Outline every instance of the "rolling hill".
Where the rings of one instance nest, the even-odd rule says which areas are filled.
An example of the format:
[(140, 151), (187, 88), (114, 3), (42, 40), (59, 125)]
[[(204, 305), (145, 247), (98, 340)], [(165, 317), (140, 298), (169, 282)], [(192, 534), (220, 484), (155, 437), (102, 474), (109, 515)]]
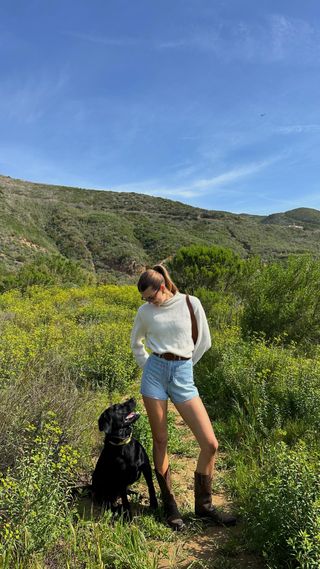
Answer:
[(262, 216), (206, 210), (166, 199), (141, 194), (91, 190), (27, 182), (0, 175), (0, 266), (3, 271), (13, 271), (39, 253), (59, 253), (69, 258), (80, 261), (83, 266), (95, 272), (102, 277), (112, 274), (121, 277), (134, 275), (142, 266), (168, 258), (181, 246), (192, 244), (214, 244), (230, 248), (243, 257), (257, 254), (266, 259), (287, 257), (291, 252), (295, 254), (309, 252), (319, 256), (320, 210), (300, 208), (267, 216)]

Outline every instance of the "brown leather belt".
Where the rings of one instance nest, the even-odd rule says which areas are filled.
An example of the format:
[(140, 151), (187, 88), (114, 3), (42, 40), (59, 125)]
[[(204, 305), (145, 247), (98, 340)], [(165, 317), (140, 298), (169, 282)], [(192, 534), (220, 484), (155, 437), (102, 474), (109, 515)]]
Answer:
[(160, 354), (153, 352), (153, 356), (154, 355), (162, 359), (173, 361), (187, 360), (191, 359), (191, 358), (175, 355), (176, 354), (165, 352), (167, 353)]

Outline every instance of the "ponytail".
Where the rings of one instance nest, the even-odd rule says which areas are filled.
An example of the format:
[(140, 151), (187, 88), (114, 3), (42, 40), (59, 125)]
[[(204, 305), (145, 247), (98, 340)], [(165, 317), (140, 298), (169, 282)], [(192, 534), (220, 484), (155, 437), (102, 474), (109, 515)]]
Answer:
[(159, 273), (163, 276), (165, 283), (166, 288), (171, 292), (174, 294), (179, 290), (172, 280), (167, 270), (163, 265), (159, 264), (160, 265), (154, 265), (153, 270)]
[(150, 286), (155, 290), (160, 288), (161, 284), (165, 284), (167, 289), (174, 294), (178, 293), (178, 288), (173, 282), (167, 270), (163, 265), (159, 264), (150, 269), (145, 270), (140, 276), (139, 280), (137, 285), (139, 292), (143, 292)]

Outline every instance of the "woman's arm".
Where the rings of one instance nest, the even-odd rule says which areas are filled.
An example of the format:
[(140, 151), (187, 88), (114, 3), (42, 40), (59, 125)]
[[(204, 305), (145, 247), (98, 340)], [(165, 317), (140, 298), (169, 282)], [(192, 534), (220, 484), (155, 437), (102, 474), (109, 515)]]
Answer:
[(142, 341), (145, 337), (146, 330), (140, 315), (138, 312), (135, 318), (133, 327), (131, 335), (131, 348), (134, 354), (134, 356), (139, 367), (143, 368), (149, 356), (146, 350)]
[(192, 354), (193, 366), (197, 363), (205, 352), (210, 349), (211, 345), (211, 336), (205, 312), (199, 299), (195, 297), (191, 297), (191, 300), (197, 322), (198, 328), (198, 338), (194, 348), (193, 355)]

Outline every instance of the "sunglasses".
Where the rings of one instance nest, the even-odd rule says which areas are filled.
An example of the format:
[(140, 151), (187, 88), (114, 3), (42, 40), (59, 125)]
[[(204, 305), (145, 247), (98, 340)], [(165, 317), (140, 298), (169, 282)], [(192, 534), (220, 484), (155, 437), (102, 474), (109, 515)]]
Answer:
[(155, 292), (154, 294), (147, 297), (145, 297), (141, 296), (141, 299), (147, 302), (153, 302), (160, 289), (161, 285)]

